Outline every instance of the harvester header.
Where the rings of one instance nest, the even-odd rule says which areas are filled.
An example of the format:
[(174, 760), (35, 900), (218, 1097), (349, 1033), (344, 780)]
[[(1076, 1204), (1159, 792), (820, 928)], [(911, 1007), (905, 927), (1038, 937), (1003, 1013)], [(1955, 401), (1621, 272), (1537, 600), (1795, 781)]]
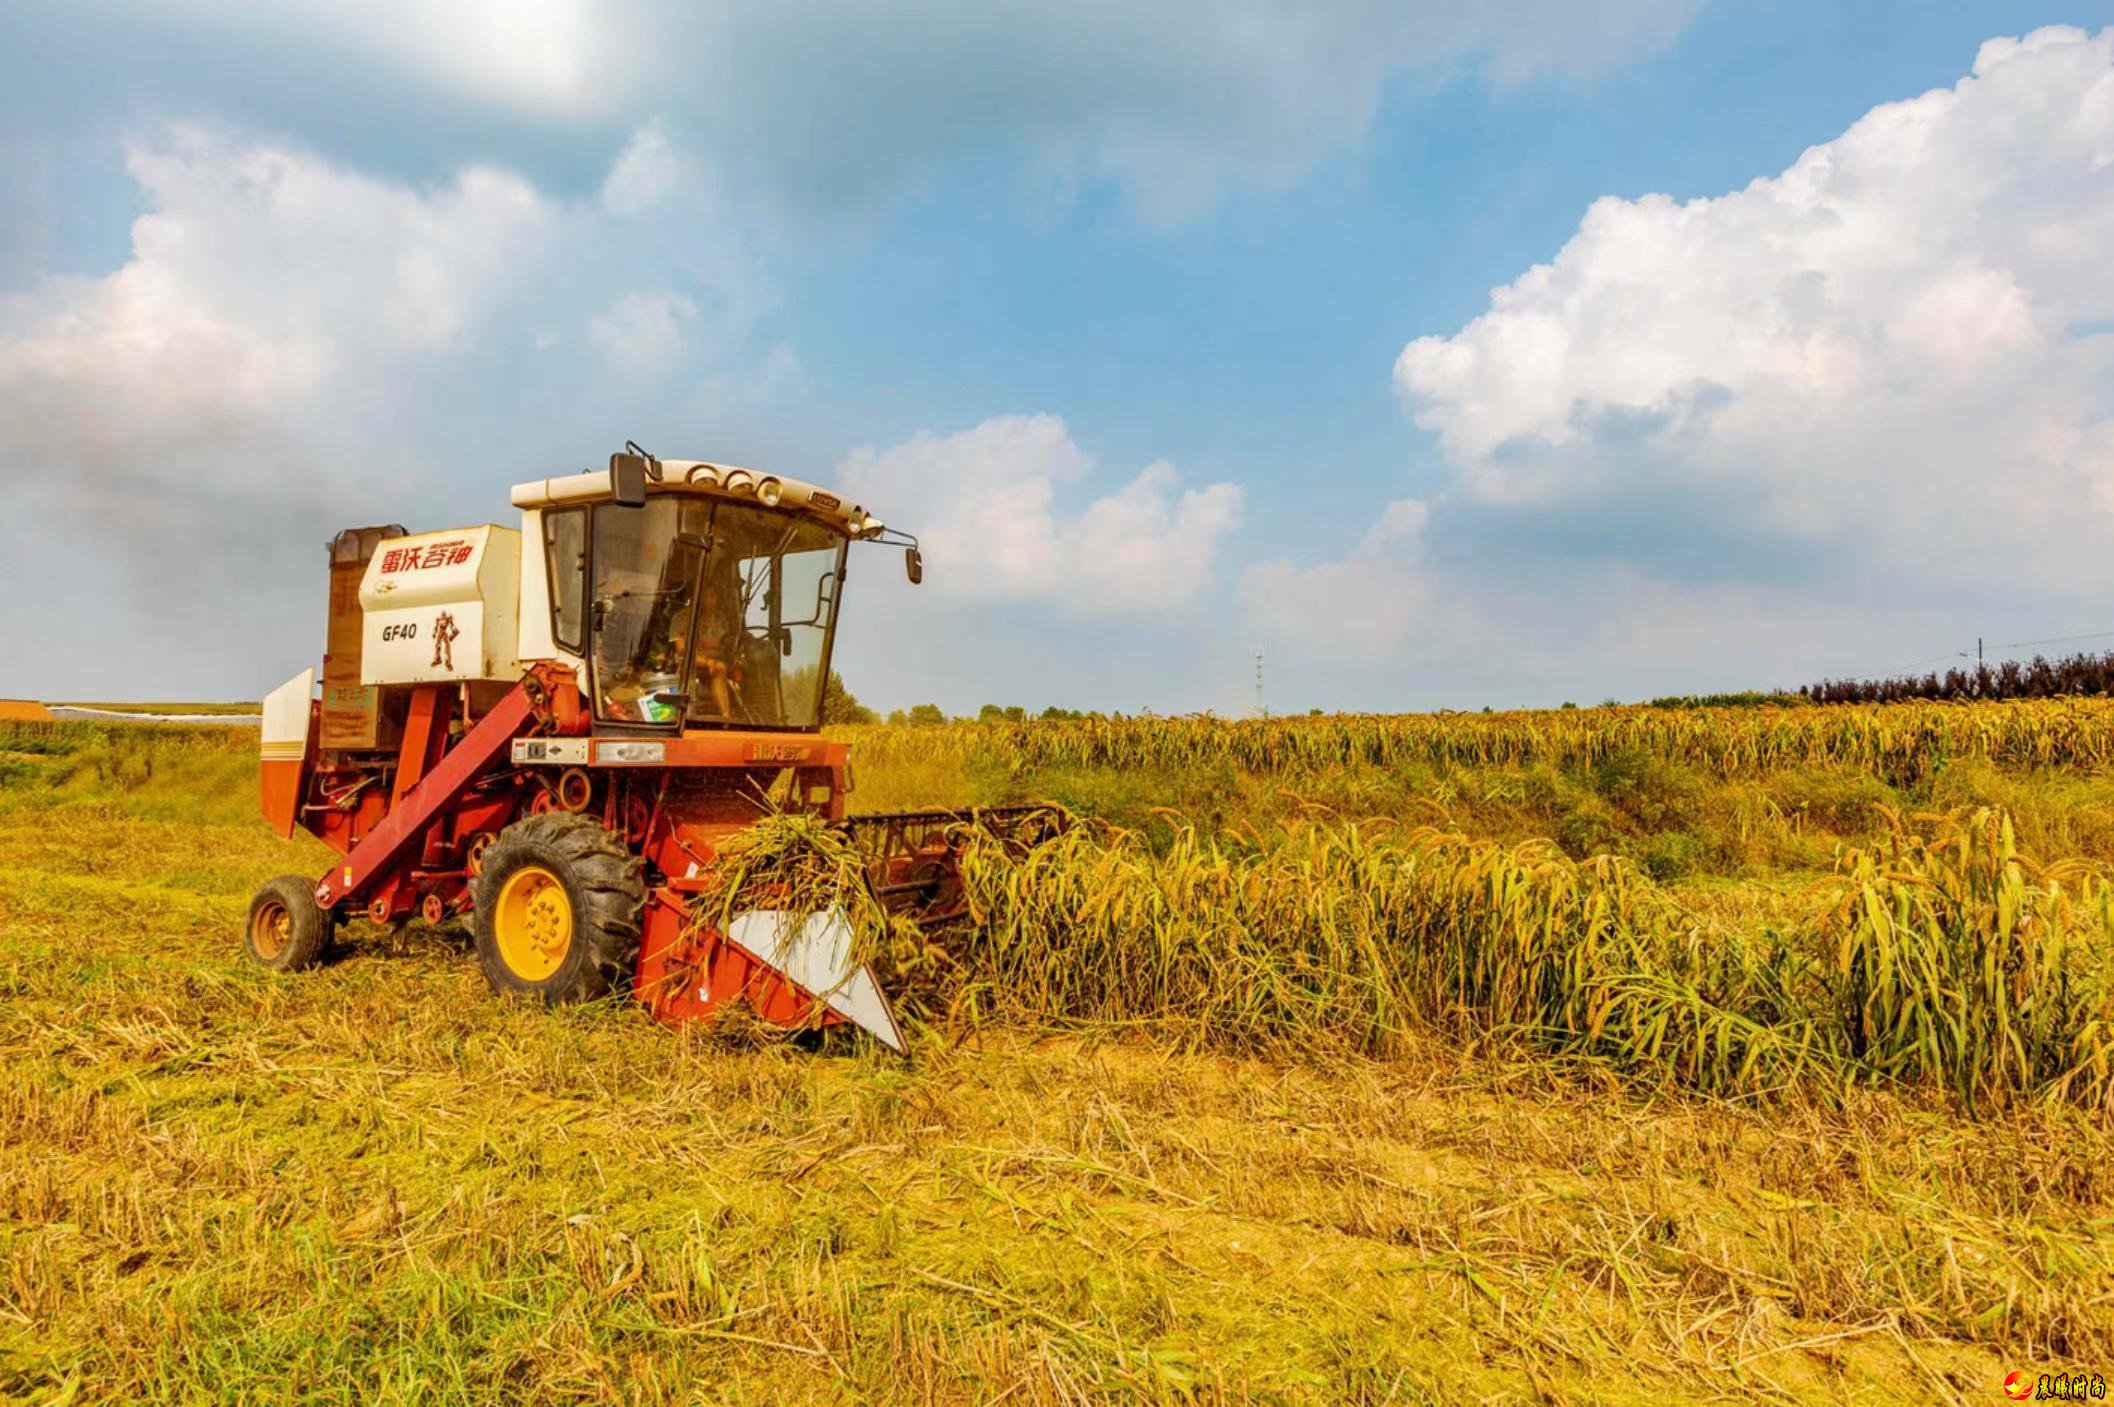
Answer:
[(841, 495), (804, 481), (710, 461), (657, 459), (629, 444), (602, 469), (516, 484), (519, 528), (487, 524), (411, 534), (398, 525), (344, 529), (329, 544), (329, 609), (322, 671), (304, 670), (263, 701), (263, 811), (282, 835), (308, 829), (340, 854), (323, 877), (281, 876), (251, 903), (245, 950), (264, 966), (294, 970), (319, 962), (341, 921), (356, 914), (386, 924), (469, 916), (481, 967), (493, 989), (558, 1003), (626, 989), (664, 1021), (689, 1021), (744, 1003), (767, 1022), (799, 1030), (851, 1023), (898, 1050), (903, 1038), (872, 973), (855, 963), (842, 905), (815, 912), (752, 905), (723, 922), (717, 855), (729, 839), (771, 811), (806, 811), (845, 831), (868, 857), (867, 883), (885, 907), (935, 929), (961, 918), (956, 857), (965, 826), (1021, 842), (1063, 821), (1046, 807), (848, 817), (849, 747), (819, 731), (851, 544), (889, 541), (903, 547), (910, 580), (923, 577), (916, 542)]

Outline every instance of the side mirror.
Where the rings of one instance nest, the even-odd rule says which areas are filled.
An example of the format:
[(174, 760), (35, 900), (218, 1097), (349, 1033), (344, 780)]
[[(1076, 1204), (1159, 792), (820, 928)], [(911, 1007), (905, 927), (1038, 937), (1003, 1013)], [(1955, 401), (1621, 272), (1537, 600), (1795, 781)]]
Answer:
[(923, 577), (922, 558), (919, 550), (915, 545), (906, 549), (905, 563), (908, 580), (914, 585), (921, 584)]
[(625, 507), (643, 507), (646, 501), (647, 461), (643, 456), (620, 452), (611, 455), (609, 473), (614, 504)]

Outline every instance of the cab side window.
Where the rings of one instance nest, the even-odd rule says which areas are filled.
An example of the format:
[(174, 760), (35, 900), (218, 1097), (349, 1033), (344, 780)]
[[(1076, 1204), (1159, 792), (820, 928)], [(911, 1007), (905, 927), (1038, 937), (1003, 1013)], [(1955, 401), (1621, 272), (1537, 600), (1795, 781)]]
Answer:
[(584, 613), (586, 558), (585, 510), (577, 508), (545, 511), (544, 530), (549, 570), (553, 636), (556, 644), (575, 653), (585, 653)]

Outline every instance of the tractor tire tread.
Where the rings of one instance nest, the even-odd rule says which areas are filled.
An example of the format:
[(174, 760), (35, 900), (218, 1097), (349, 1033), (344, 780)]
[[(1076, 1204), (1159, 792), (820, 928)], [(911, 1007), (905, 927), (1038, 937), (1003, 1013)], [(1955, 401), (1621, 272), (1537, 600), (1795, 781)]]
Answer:
[(553, 980), (534, 988), (516, 983), (515, 990), (532, 991), (551, 1004), (593, 999), (625, 984), (635, 964), (642, 930), (641, 917), (646, 897), (642, 861), (596, 820), (582, 813), (548, 812), (530, 816), (506, 828), (488, 851), (474, 888), (474, 926), (482, 966), (495, 989), (509, 990), (491, 933), (491, 913), (504, 878), (525, 863), (539, 863), (558, 875), (575, 906), (575, 932), (584, 952), (584, 961), (563, 966)]
[[(291, 972), (314, 967), (322, 961), (334, 934), (335, 918), (315, 904), (315, 879), (298, 875), (280, 875), (264, 883), (252, 898), (244, 936), (244, 952), (250, 961), (274, 971)], [(257, 909), (269, 900), (284, 907), (292, 920), (286, 943), (275, 953), (268, 957), (255, 946), (254, 927)]]

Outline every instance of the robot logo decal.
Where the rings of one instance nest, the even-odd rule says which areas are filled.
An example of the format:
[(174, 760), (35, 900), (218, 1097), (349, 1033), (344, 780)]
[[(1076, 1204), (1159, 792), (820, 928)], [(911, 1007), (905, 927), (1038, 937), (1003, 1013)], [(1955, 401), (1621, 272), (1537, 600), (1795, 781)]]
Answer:
[(443, 611), (437, 615), (432, 632), (434, 651), (430, 667), (444, 669), (452, 673), (455, 668), (452, 658), (452, 643), (461, 634), (450, 612)]

